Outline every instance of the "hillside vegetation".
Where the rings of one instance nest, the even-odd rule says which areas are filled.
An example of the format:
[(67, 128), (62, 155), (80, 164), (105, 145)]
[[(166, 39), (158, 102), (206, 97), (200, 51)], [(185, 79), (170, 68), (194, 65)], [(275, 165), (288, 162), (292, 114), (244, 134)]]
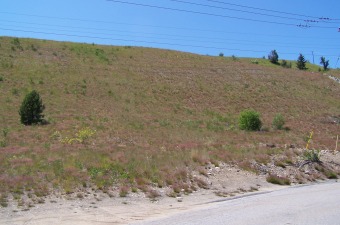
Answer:
[[(78, 189), (89, 187), (106, 190), (114, 186), (121, 187), (122, 192), (126, 189), (149, 191), (150, 186), (172, 186), (175, 191), (183, 189), (189, 192), (199, 187), (204, 187), (203, 181), (195, 180), (190, 171), (198, 171), (208, 163), (216, 164), (220, 161), (231, 162), (246, 165), (249, 160), (267, 161), (268, 155), (284, 152), (290, 146), (303, 147), (310, 132), (315, 131), (310, 148), (325, 149), (334, 149), (336, 136), (340, 131), (338, 122), (334, 122), (340, 115), (340, 85), (318, 71), (287, 69), (258, 58), (255, 64), (252, 59), (204, 56), (174, 51), (147, 48), (106, 46), (1, 37), (0, 42), (0, 180), (0, 193), (12, 192), (19, 195), (30, 191), (38, 196), (46, 195), (54, 188), (70, 193)], [(47, 123), (43, 125), (25, 126), (21, 124), (18, 111), (25, 95), (32, 90), (38, 91), (46, 108), (44, 112)], [(241, 111), (251, 108), (260, 113), (263, 126), (262, 131), (252, 132), (243, 131), (238, 128), (238, 117)], [(284, 116), (286, 122), (284, 130), (271, 129), (272, 119), (279, 113)], [(276, 148), (266, 148), (267, 143), (274, 144)], [(331, 71), (337, 77), (340, 71)]]

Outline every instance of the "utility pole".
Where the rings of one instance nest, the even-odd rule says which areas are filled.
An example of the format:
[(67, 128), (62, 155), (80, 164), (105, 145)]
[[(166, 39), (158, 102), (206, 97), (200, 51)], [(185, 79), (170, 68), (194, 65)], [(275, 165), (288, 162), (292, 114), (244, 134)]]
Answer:
[(314, 59), (314, 52), (312, 51), (313, 60), (313, 64), (315, 64)]

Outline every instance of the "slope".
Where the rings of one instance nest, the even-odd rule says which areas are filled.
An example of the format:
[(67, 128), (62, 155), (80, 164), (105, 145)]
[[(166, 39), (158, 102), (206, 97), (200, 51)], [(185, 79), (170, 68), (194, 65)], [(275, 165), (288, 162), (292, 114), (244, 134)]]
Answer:
[[(107, 190), (112, 184), (145, 189), (151, 185), (180, 187), (189, 191), (195, 189), (190, 172), (199, 169), (209, 162), (217, 164), (221, 161), (239, 163), (253, 160), (266, 161), (269, 155), (286, 151), (287, 146), (304, 147), (310, 131), (315, 131), (311, 148), (334, 149), (336, 136), (339, 132), (340, 100), (340, 85), (321, 73), (294, 69), (287, 69), (272, 65), (259, 58), (257, 65), (249, 59), (203, 56), (167, 50), (133, 47), (102, 46), (85, 44), (1, 37), (0, 42), (0, 106), (0, 129), (2, 133), (0, 152), (0, 190), (4, 193), (10, 191), (20, 193), (32, 190), (37, 194), (45, 195), (54, 187), (72, 193), (76, 188), (89, 187)], [(46, 107), (45, 113), (47, 124), (38, 126), (24, 126), (20, 124), (18, 109), (26, 93), (34, 89), (39, 92)], [(260, 112), (264, 127), (262, 132), (247, 132), (237, 129), (238, 117), (241, 110), (252, 108)], [(286, 130), (275, 130), (271, 128), (272, 120), (277, 113), (284, 115), (286, 122)], [(85, 128), (95, 132), (94, 136), (84, 138), (84, 142), (72, 141)], [(277, 148), (266, 148), (267, 143), (274, 144)]]

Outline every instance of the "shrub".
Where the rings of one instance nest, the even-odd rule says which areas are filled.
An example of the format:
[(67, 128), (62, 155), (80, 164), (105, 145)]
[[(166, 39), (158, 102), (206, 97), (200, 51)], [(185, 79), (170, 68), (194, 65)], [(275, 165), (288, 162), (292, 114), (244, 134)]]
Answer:
[(219, 57), (224, 57), (224, 53), (220, 52), (222, 53), (219, 53)]
[(23, 51), (23, 47), (21, 45), (19, 38), (15, 38), (12, 40), (12, 44), (15, 46), (12, 46), (12, 50), (16, 51), (15, 50), (16, 48), (22, 51)]
[(334, 171), (326, 170), (324, 173), (325, 176), (329, 179), (337, 179), (338, 177), (336, 173)]
[(68, 144), (72, 144), (75, 142), (86, 144), (87, 140), (93, 136), (96, 132), (96, 131), (91, 129), (91, 128), (86, 127), (78, 131), (75, 135), (77, 137), (69, 138), (68, 137), (62, 138), (62, 135), (57, 131), (52, 134), (51, 138), (58, 140), (59, 140), (63, 143)]
[(146, 194), (147, 197), (153, 200), (154, 200), (162, 195), (158, 192), (159, 191), (153, 189), (149, 189)]
[(196, 177), (196, 178), (193, 180), (197, 183), (198, 187), (205, 189), (209, 189), (209, 184), (205, 181), (202, 179)]
[(268, 56), (269, 61), (274, 64), (278, 64), (278, 61), (279, 57), (276, 51), (277, 50), (272, 50)]
[(42, 101), (38, 92), (34, 90), (32, 91), (26, 95), (22, 103), (19, 111), (21, 123), (25, 125), (30, 125), (39, 123), (43, 121), (43, 119), (44, 115), (42, 113), (45, 108), (45, 107), (42, 103)]
[(283, 129), (283, 127), (285, 123), (284, 117), (279, 113), (278, 115), (277, 113), (273, 120), (272, 124), (274, 128), (279, 130)]
[(1, 75), (0, 78), (0, 82), (4, 81), (4, 79)]
[(16, 96), (19, 96), (19, 90), (15, 88), (14, 87), (11, 91), (12, 94)]
[(267, 179), (266, 177), (267, 182), (280, 185), (289, 185), (291, 184), (290, 180), (286, 177), (280, 177), (276, 175), (270, 174), (271, 175), (267, 176)]
[(84, 128), (78, 131), (78, 133), (76, 135), (79, 140), (80, 143), (83, 143), (88, 139), (94, 135), (96, 131), (91, 129), (87, 127), (85, 128)]
[(286, 164), (284, 162), (280, 161), (276, 161), (274, 164), (274, 165), (279, 167), (286, 168)]
[(129, 187), (124, 185), (120, 187), (119, 194), (120, 197), (126, 197), (128, 195), (129, 191)]
[(305, 158), (303, 159), (313, 162), (321, 162), (320, 159), (320, 151), (318, 150), (309, 150), (307, 149), (304, 153), (303, 157)]
[(252, 131), (260, 130), (262, 123), (260, 119), (260, 114), (257, 112), (253, 110), (246, 110), (242, 112), (241, 111), (239, 118), (239, 127), (241, 130), (245, 130)]
[(7, 145), (7, 138), (9, 131), (9, 129), (7, 128), (3, 128), (2, 132), (2, 136), (3, 136), (0, 140), (0, 147), (6, 147)]
[(292, 63), (290, 61), (289, 64), (286, 60), (282, 60), (281, 66), (284, 68), (291, 68), (292, 67)]
[(3, 207), (8, 207), (8, 198), (7, 200), (8, 196), (2, 193), (2, 195), (0, 192), (0, 206)]
[(0, 139), (0, 147), (6, 147), (7, 145), (7, 143), (5, 139)]

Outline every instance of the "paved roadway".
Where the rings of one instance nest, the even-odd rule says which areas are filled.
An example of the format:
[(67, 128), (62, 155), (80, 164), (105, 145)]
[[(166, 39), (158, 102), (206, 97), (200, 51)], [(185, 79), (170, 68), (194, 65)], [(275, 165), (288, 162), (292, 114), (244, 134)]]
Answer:
[(321, 225), (340, 225), (340, 182), (328, 182), (326, 183), (318, 184), (307, 186), (302, 186), (292, 187), (267, 193), (259, 194), (218, 202), (211, 203), (199, 209), (181, 213), (155, 220), (144, 221), (136, 224), (145, 225), (173, 225), (177, 224), (186, 225), (204, 225), (213, 224), (252, 225), (276, 224), (281, 225), (289, 224), (308, 225), (314, 224)]

